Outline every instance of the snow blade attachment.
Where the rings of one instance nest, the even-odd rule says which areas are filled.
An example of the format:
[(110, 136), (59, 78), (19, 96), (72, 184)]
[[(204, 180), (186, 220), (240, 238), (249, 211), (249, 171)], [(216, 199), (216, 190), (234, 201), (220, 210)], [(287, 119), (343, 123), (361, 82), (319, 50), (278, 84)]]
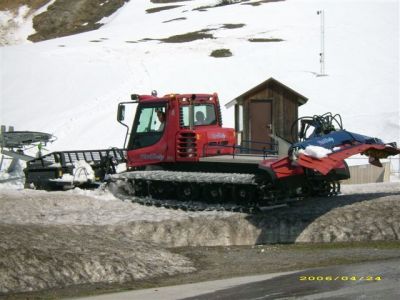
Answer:
[(400, 153), (400, 149), (392, 146), (393, 145), (375, 144), (360, 144), (355, 146), (350, 146), (342, 148), (327, 155), (326, 157), (318, 158), (304, 154), (299, 154), (296, 161), (300, 166), (310, 169), (314, 169), (324, 175), (328, 174), (331, 170), (335, 168), (342, 163), (343, 160), (353, 155), (357, 154), (361, 154), (369, 156), (369, 162), (376, 166), (383, 167), (379, 160), (381, 158), (386, 158), (392, 155), (396, 155)]

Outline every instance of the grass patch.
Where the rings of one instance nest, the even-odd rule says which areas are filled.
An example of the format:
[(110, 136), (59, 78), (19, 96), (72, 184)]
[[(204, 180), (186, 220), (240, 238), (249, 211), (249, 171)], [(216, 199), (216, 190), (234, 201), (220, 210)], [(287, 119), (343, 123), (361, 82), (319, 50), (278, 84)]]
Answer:
[(36, 42), (93, 30), (100, 28), (102, 24), (97, 22), (102, 21), (102, 18), (110, 16), (121, 7), (129, 0), (116, 0), (103, 2), (103, 5), (99, 5), (99, 1), (95, 0), (87, 1), (64, 1), (58, 0), (49, 5), (46, 11), (33, 17), (33, 27), (36, 32), (27, 38), (31, 41)]
[(161, 22), (163, 23), (167, 23), (175, 21), (185, 20), (188, 18), (182, 17), (181, 18), (177, 18), (165, 21)]
[(242, 5), (245, 5), (258, 6), (262, 4), (274, 2), (286, 1), (284, 0), (261, 0), (261, 1), (246, 3), (242, 3)]
[(161, 4), (174, 3), (179, 2), (190, 1), (192, 0), (152, 0), (149, 2), (156, 4)]
[(249, 1), (250, 0), (220, 0), (217, 4), (213, 5), (210, 5), (198, 7), (193, 9), (193, 10), (202, 11), (206, 11), (207, 9), (219, 7), (236, 4)]
[(225, 57), (229, 57), (233, 55), (231, 51), (229, 50), (231, 49), (215, 49), (217, 50), (213, 50), (210, 55), (211, 57), (220, 58)]
[(215, 7), (224, 6), (234, 4), (241, 2), (242, 1), (230, 0), (220, 0), (219, 3), (216, 4)]
[(199, 31), (191, 32), (179, 35), (175, 35), (167, 38), (161, 39), (158, 40), (167, 43), (182, 43), (189, 42), (197, 40), (206, 39), (212, 39), (214, 38), (212, 34), (206, 32), (210, 31), (208, 30), (203, 30)]
[(284, 41), (283, 39), (275, 38), (251, 38), (247, 40), (250, 42), (280, 42)]
[(151, 14), (149, 13), (154, 13), (166, 10), (168, 10), (176, 8), (181, 7), (181, 5), (172, 5), (168, 6), (165, 6), (161, 7), (151, 8), (146, 10), (146, 13)]
[[(157, 40), (161, 42), (168, 43), (182, 43), (191, 42), (196, 40), (207, 39), (215, 39), (211, 31), (216, 29), (202, 29), (202, 30), (171, 36), (167, 38), (156, 39), (146, 38), (139, 41), (142, 42)], [(229, 49), (217, 49), (219, 50), (214, 50), (211, 56), (218, 57), (225, 57), (232, 56), (232, 53), (230, 53)], [(231, 29), (240, 28), (246, 25), (238, 22), (238, 24), (223, 24), (221, 28), (226, 29)], [(164, 23), (175, 20), (182, 20), (187, 18), (180, 18), (162, 22)], [(220, 51), (215, 53), (214, 51)]]
[(246, 25), (242, 23), (239, 23), (235, 24), (222, 24), (224, 25), (220, 28), (227, 29), (234, 29), (241, 28), (245, 26)]
[(143, 39), (141, 39), (140, 42), (144, 42), (156, 40), (158, 39), (145, 38)]

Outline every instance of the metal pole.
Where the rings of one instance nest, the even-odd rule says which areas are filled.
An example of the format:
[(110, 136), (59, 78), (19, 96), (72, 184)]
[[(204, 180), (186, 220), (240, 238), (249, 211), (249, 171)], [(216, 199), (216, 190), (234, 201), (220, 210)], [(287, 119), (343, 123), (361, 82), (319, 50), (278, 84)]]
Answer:
[(325, 21), (324, 10), (321, 10), (317, 11), (317, 14), (320, 15), (320, 29), (321, 33), (320, 40), (321, 38), (320, 47), (321, 47), (319, 55), (320, 55), (320, 74), (317, 76), (326, 76), (325, 71)]

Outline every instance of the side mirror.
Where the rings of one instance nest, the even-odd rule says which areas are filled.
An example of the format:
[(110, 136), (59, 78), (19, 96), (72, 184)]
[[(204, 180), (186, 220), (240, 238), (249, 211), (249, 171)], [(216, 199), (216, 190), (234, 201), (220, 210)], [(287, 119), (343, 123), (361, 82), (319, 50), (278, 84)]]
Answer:
[(121, 104), (118, 106), (117, 119), (117, 120), (121, 122), (122, 121), (125, 119), (125, 106)]

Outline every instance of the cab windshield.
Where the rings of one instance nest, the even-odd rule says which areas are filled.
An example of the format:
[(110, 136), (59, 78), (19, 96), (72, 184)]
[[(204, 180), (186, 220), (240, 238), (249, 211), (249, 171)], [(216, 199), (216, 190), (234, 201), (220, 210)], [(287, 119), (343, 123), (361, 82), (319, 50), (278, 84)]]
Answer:
[(158, 131), (164, 131), (165, 115), (165, 107), (160, 106), (158, 107), (142, 107), (139, 111), (139, 117), (137, 125), (136, 133), (142, 133)]

